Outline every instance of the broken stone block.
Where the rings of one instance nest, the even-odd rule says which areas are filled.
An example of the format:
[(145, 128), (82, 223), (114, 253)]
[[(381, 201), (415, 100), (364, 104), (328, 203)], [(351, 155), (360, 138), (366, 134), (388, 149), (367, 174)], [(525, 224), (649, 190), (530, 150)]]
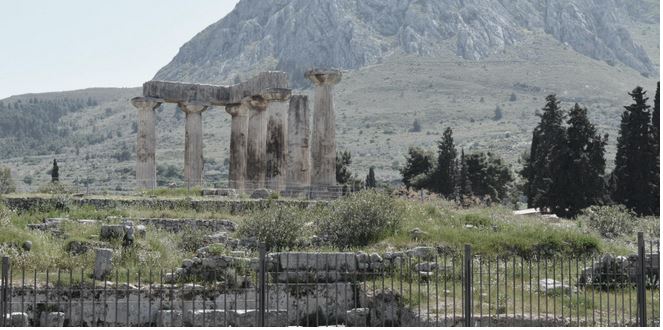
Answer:
[(346, 312), (346, 326), (353, 327), (368, 327), (368, 322), (369, 308), (354, 308)]
[(45, 327), (64, 327), (65, 313), (61, 312), (45, 312), (45, 311), (41, 313), (40, 320), (40, 326)]
[(104, 240), (109, 241), (115, 239), (123, 239), (125, 236), (125, 226), (123, 225), (102, 225), (100, 230), (100, 234), (99, 236), (101, 240)]
[(253, 192), (250, 197), (254, 199), (267, 199), (272, 193), (272, 191), (268, 189), (260, 188), (262, 189), (257, 189), (254, 191)]
[(110, 249), (99, 248), (94, 250), (96, 255), (95, 260), (94, 273), (93, 275), (96, 280), (102, 280), (112, 273), (112, 265), (113, 251), (114, 250)]

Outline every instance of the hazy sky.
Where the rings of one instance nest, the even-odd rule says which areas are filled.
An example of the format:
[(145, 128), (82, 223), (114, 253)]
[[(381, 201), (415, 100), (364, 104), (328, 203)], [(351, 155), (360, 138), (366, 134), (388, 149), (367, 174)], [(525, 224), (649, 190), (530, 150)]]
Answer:
[(180, 46), (206, 27), (220, 19), (233, 9), (238, 0), (0, 0), (0, 86), (0, 99), (17, 94), (78, 89), (90, 87), (135, 87), (152, 78), (155, 73), (175, 56)]

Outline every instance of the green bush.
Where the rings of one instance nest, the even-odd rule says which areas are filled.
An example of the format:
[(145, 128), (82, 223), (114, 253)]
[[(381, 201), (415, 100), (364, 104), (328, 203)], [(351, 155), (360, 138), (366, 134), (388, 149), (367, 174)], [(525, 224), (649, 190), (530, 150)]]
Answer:
[(622, 205), (618, 205), (616, 206), (593, 206), (583, 210), (580, 219), (586, 223), (588, 227), (594, 230), (604, 237), (612, 239), (624, 235), (628, 235), (632, 234), (638, 220), (635, 214)]
[(471, 213), (473, 214), (466, 214), (463, 218), (463, 220), (464, 224), (468, 224), (472, 225), (476, 227), (485, 227), (491, 225), (492, 221), (488, 218), (478, 214), (475, 214)]
[(330, 212), (326, 213), (317, 220), (318, 234), (332, 244), (338, 247), (345, 247), (364, 246), (378, 241), (388, 235), (393, 233), (398, 229), (405, 211), (400, 203), (388, 195), (372, 190), (365, 190), (350, 195), (337, 200), (331, 205)]
[(299, 238), (303, 237), (306, 218), (306, 211), (294, 206), (277, 205), (270, 208), (253, 212), (239, 223), (237, 232), (240, 237), (255, 239), (265, 244), (267, 248), (287, 248), (296, 246)]

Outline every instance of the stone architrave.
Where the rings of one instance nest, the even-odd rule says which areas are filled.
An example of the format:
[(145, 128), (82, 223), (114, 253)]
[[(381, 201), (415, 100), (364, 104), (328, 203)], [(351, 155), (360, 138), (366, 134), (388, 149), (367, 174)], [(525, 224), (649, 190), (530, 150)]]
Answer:
[(333, 95), (334, 97), (333, 88), (342, 78), (342, 73), (337, 70), (328, 70), (315, 69), (306, 72), (305, 76), (315, 84), (315, 94), (311, 154), (312, 167), (311, 180), (312, 186), (321, 187), (336, 186), (336, 164), (335, 113)]
[(136, 185), (138, 189), (156, 189), (156, 161), (155, 157), (156, 151), (156, 114), (154, 110), (161, 105), (162, 100), (148, 97), (136, 97), (131, 100), (132, 105), (138, 110), (138, 126), (136, 150)]
[(310, 135), (310, 116), (308, 104), (308, 97), (304, 95), (293, 95), (290, 100), (288, 114), (288, 165), (286, 183), (287, 181), (287, 189), (292, 190), (298, 190), (310, 186), (310, 151), (309, 147)]
[(203, 151), (202, 112), (206, 111), (210, 106), (209, 104), (194, 102), (181, 102), (177, 105), (186, 114), (185, 135), (185, 150), (184, 173), (184, 177), (187, 188), (202, 186), (203, 170)]
[(241, 191), (245, 191), (245, 182), (247, 170), (247, 148), (249, 121), (249, 106), (245, 103), (226, 105), (226, 111), (232, 116), (231, 127), (229, 173), (230, 187)]

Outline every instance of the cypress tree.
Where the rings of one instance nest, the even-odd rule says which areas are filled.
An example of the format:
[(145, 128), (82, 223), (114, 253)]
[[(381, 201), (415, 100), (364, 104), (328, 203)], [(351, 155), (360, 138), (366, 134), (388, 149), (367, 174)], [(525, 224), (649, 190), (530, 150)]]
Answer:
[(458, 173), (456, 186), (457, 192), (457, 198), (462, 205), (465, 205), (467, 200), (473, 195), (471, 183), (468, 177), (467, 165), (466, 158), (464, 153), (464, 149), (461, 149), (461, 154), (458, 166), (457, 173)]
[(56, 159), (55, 160), (54, 158), (51, 172), (52, 182), (54, 182), (52, 183), (59, 182), (59, 168)]
[(605, 187), (603, 177), (605, 169), (605, 147), (607, 143), (608, 136), (601, 137), (594, 126), (587, 117), (587, 109), (576, 104), (569, 112), (568, 127), (566, 131), (567, 147), (560, 167), (564, 170), (564, 175), (555, 178), (559, 182), (555, 186), (559, 189), (558, 193), (562, 196), (561, 204), (557, 206), (559, 216), (574, 217), (583, 209), (589, 206), (603, 203)]
[(455, 191), (455, 168), (456, 150), (454, 145), (452, 128), (448, 127), (444, 131), (442, 139), (438, 143), (438, 156), (436, 169), (432, 179), (432, 185), (431, 190), (442, 195), (446, 198), (452, 198)]
[(376, 186), (376, 182), (374, 170), (374, 166), (369, 167), (369, 171), (365, 181), (365, 186), (368, 188), (375, 188)]
[(352, 174), (349, 168), (352, 162), (351, 155), (350, 151), (343, 151), (341, 152), (337, 152), (336, 159), (336, 180), (338, 184), (344, 184), (349, 183), (352, 177)]
[(654, 149), (654, 153), (655, 161), (651, 163), (653, 168), (649, 171), (652, 173), (652, 187), (655, 209), (654, 213), (658, 215), (660, 212), (659, 208), (660, 192), (660, 113), (660, 82), (657, 83), (657, 88), (654, 100), (654, 108), (652, 114), (652, 130)]
[(525, 192), (528, 198), (528, 207), (544, 208), (556, 212), (555, 208), (561, 198), (559, 190), (554, 187), (556, 177), (563, 175), (560, 161), (565, 150), (565, 131), (563, 126), (564, 114), (555, 95), (553, 94), (546, 97), (546, 104), (543, 109), (540, 123), (534, 128), (530, 156), (521, 174), (526, 179)]
[(612, 197), (615, 202), (622, 204), (640, 215), (647, 215), (656, 213), (658, 209), (657, 188), (659, 184), (654, 184), (655, 175), (652, 171), (656, 158), (652, 130), (650, 107), (647, 103), (646, 93), (639, 85), (629, 94), (633, 99), (633, 103), (625, 108), (622, 116), (618, 140), (613, 178), (614, 182)]

